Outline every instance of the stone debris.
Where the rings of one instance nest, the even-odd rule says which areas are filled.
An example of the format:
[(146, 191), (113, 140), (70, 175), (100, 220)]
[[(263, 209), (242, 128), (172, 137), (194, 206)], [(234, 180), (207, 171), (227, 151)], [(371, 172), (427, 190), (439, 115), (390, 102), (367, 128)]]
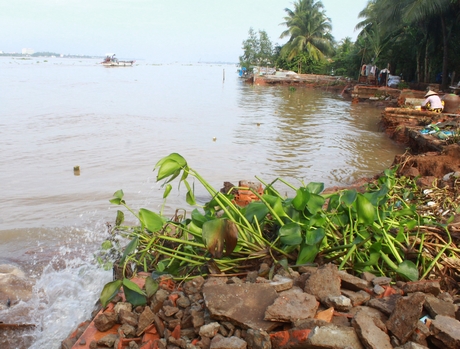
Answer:
[[(172, 283), (170, 277), (166, 287), (160, 277), (160, 288), (148, 301), (147, 305), (134, 308), (119, 297), (97, 315), (91, 324), (73, 332), (62, 344), (62, 348), (83, 349), (89, 348), (196, 349), (288, 349), (294, 348), (319, 349), (447, 349), (460, 348), (459, 298), (441, 291), (439, 281), (401, 282), (394, 284), (387, 278), (374, 278), (367, 272), (362, 279), (338, 270), (332, 263), (317, 268), (307, 267), (292, 273), (280, 268), (271, 281), (252, 275), (248, 278), (212, 277), (206, 279), (199, 277), (181, 284)], [(381, 295), (374, 292), (375, 285), (382, 287), (384, 291)]]

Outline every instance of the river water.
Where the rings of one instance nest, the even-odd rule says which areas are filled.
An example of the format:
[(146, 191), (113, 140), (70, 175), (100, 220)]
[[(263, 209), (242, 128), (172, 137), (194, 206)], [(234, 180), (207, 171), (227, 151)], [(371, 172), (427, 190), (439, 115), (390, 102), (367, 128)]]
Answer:
[[(377, 129), (381, 110), (365, 104), (352, 104), (336, 93), (303, 88), (291, 89), (285, 86), (251, 86), (238, 79), (235, 65), (213, 64), (155, 64), (141, 60), (132, 67), (110, 68), (100, 66), (95, 59), (32, 58), (28, 60), (0, 57), (0, 190), (0, 322), (35, 324), (34, 329), (24, 333), (12, 343), (0, 333), (0, 348), (59, 348), (61, 340), (81, 322), (89, 318), (103, 285), (111, 280), (113, 274), (98, 267), (94, 261), (94, 254), (107, 236), (106, 222), (114, 222), (117, 208), (110, 205), (109, 200), (115, 191), (122, 189), (128, 204), (135, 209), (142, 207), (158, 212), (162, 204), (163, 188), (155, 180), (154, 165), (161, 158), (173, 152), (181, 154), (195, 170), (218, 190), (224, 181), (255, 180), (255, 175), (268, 182), (279, 176), (296, 185), (301, 182), (323, 182), (326, 186), (347, 185), (360, 178), (372, 176), (390, 165), (396, 154), (403, 152), (403, 148), (395, 144)], [(168, 199), (164, 213), (170, 216), (176, 208), (188, 208), (183, 192), (175, 189)], [(196, 183), (197, 198), (203, 203), (208, 199), (205, 191)], [(80, 175), (74, 173), (74, 166), (80, 166)], [(6, 306), (9, 297), (12, 306)]]

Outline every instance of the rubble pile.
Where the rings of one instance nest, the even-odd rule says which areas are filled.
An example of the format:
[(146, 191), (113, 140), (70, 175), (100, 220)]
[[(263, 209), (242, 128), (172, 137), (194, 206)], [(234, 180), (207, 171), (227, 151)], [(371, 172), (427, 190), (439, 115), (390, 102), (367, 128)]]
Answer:
[(439, 280), (393, 283), (390, 278), (364, 273), (360, 278), (339, 270), (335, 264), (327, 264), (319, 267), (303, 266), (294, 270), (281, 268), (271, 280), (259, 275), (267, 275), (268, 265), (262, 264), (259, 271), (250, 272), (243, 278), (223, 276), (205, 278), (199, 277), (181, 284), (174, 283), (169, 276), (161, 276), (158, 290), (149, 300), (147, 305), (134, 307), (118, 295), (106, 309), (101, 310), (91, 323), (80, 328), (62, 343), (62, 348), (120, 348), (242, 349), (247, 348), (258, 349), (317, 348), (332, 349), (346, 348), (365, 349), (419, 349), (430, 348), (449, 349), (460, 348), (460, 298), (442, 291)]

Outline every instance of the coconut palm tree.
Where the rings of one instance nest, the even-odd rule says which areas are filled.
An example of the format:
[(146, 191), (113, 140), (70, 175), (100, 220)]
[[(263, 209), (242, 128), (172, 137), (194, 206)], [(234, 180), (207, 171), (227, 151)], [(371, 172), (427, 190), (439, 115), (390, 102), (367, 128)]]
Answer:
[[(441, 29), (443, 62), (442, 74), (443, 78), (442, 84), (445, 88), (448, 82), (447, 77), (448, 63), (449, 41), (454, 25), (458, 22), (459, 16), (459, 5), (457, 1), (445, 0), (374, 0), (372, 1), (378, 9), (378, 11), (374, 10), (374, 14), (378, 13), (379, 19), (388, 26), (395, 25), (402, 27), (409, 25), (415, 25), (424, 35), (423, 43), (425, 47), (425, 63), (428, 59), (428, 45), (432, 44), (434, 38), (436, 34), (432, 29), (437, 23)], [(425, 75), (427, 75), (427, 64), (425, 64)], [(415, 44), (414, 47), (421, 47)]]
[[(325, 58), (325, 55), (330, 54), (333, 49), (333, 37), (331, 33), (332, 26), (329, 18), (325, 15), (324, 7), (321, 1), (309, 0), (297, 0), (294, 4), (294, 10), (286, 8), (285, 11), (287, 15), (283, 24), (288, 28), (281, 34), (280, 38), (290, 37), (288, 41), (281, 50), (281, 54), (286, 56), (287, 61), (292, 61), (297, 55), (306, 54), (312, 61), (319, 61)], [(299, 66), (299, 73), (301, 73), (301, 66)]]

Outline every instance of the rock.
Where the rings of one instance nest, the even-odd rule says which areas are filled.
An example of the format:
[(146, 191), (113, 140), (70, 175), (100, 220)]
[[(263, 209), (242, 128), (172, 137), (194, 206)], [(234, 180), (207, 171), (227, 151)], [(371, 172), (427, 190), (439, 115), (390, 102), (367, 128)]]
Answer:
[(281, 292), (292, 288), (294, 283), (293, 279), (276, 275), (273, 280), (273, 281), (269, 283), (277, 292)]
[(415, 293), (408, 296), (398, 299), (394, 310), (390, 317), (386, 323), (388, 330), (397, 337), (399, 341), (403, 344), (407, 342), (413, 332), (416, 328), (422, 312), (425, 299), (425, 295), (421, 293)]
[(247, 347), (247, 343), (243, 340), (239, 338), (234, 336), (227, 338), (220, 335), (217, 335), (211, 340), (210, 349), (246, 349)]
[(265, 312), (264, 319), (269, 321), (288, 322), (293, 322), (295, 321), (314, 317), (319, 305), (314, 296), (303, 292), (300, 288), (294, 288), (287, 291), (281, 292), (273, 304), (267, 307)]
[(153, 323), (155, 318), (154, 314), (149, 307), (145, 307), (144, 310), (139, 317), (138, 321), (137, 330), (137, 335), (139, 336), (143, 333), (145, 329)]
[(121, 308), (119, 315), (118, 314), (119, 320), (119, 322), (122, 324), (128, 324), (134, 327), (137, 327), (138, 323), (138, 316), (134, 313), (133, 312), (122, 309)]
[(306, 281), (304, 290), (305, 292), (315, 296), (317, 300), (322, 302), (326, 297), (333, 296), (340, 296), (341, 294), (340, 290), (341, 282), (338, 271), (336, 266), (332, 264), (329, 264), (322, 266), (312, 273)]
[(185, 308), (189, 307), (191, 303), (190, 299), (187, 297), (182, 293), (181, 293), (179, 297), (176, 301), (177, 306), (184, 309)]
[(381, 286), (378, 284), (376, 284), (373, 288), (373, 292), (377, 295), (382, 295), (385, 291), (385, 289)]
[(441, 300), (437, 298), (430, 294), (427, 294), (426, 297), (424, 306), (431, 318), (436, 318), (437, 315), (443, 315), (455, 318), (455, 306), (453, 303)]
[(164, 305), (166, 306), (163, 306), (163, 309), (165, 316), (170, 317), (174, 315), (179, 312), (179, 308), (178, 307), (168, 306)]
[(112, 328), (117, 322), (117, 318), (118, 318), (116, 313), (112, 311), (107, 311), (105, 312), (100, 314), (95, 318), (94, 323), (95, 327), (101, 332), (104, 332)]
[(361, 290), (365, 291), (369, 293), (370, 291), (370, 286), (369, 282), (363, 279), (354, 276), (347, 273), (343, 271), (339, 271), (338, 274), (341, 280), (341, 284), (343, 288), (351, 290), (356, 292)]
[(249, 348), (254, 349), (272, 349), (272, 346), (270, 336), (267, 332), (258, 330), (248, 329), (245, 339)]
[(389, 315), (393, 313), (395, 307), (397, 302), (397, 301), (403, 296), (395, 294), (388, 297), (380, 298), (376, 298), (372, 299), (367, 302), (367, 305), (376, 309), (387, 315)]
[(122, 324), (124, 325), (120, 326), (119, 331), (121, 331), (124, 335), (124, 336), (128, 338), (132, 338), (136, 336), (136, 328), (128, 324)]
[(97, 341), (97, 344), (103, 346), (110, 348), (113, 347), (115, 342), (118, 338), (119, 337), (115, 334), (108, 334)]
[(374, 321), (365, 311), (361, 311), (356, 314), (352, 321), (352, 325), (361, 341), (367, 349), (391, 349), (393, 348), (390, 342), (390, 337), (380, 328), (376, 325)]
[(212, 338), (217, 335), (218, 332), (220, 327), (221, 327), (219, 323), (215, 322), (212, 322), (212, 323), (205, 325), (201, 326), (199, 331), (199, 335), (202, 337), (205, 337)]
[(158, 316), (157, 314), (154, 314), (153, 317), (154, 324), (158, 334), (160, 334), (160, 336), (163, 336), (165, 329), (163, 322)]
[(394, 349), (429, 349), (429, 348), (423, 345), (418, 344), (413, 342), (408, 342), (402, 346), (395, 347)]
[(441, 292), (440, 284), (438, 280), (423, 280), (425, 281), (408, 282), (404, 285), (403, 290), (405, 294), (413, 293), (417, 292), (430, 293), (436, 296)]
[(119, 302), (115, 304), (114, 309), (113, 309), (116, 314), (119, 314), (120, 310), (122, 310), (122, 309), (130, 312), (134, 309), (132, 309), (132, 304), (128, 302)]
[(264, 320), (265, 310), (269, 305), (273, 304), (278, 295), (272, 286), (268, 284), (257, 284), (247, 283), (240, 285), (233, 284), (213, 285), (209, 285), (206, 283), (203, 288), (203, 294), (207, 308), (210, 314), (212, 319), (228, 321), (245, 329), (249, 328), (267, 331), (268, 332), (279, 324)]
[(204, 317), (204, 311), (201, 306), (192, 306), (190, 312), (190, 313), (192, 320), (193, 327), (197, 328), (202, 326), (205, 322)]
[(360, 349), (364, 349), (354, 329), (350, 327), (339, 327), (332, 325), (327, 325), (329, 326), (318, 327), (311, 331), (307, 341), (306, 345), (301, 348), (309, 348), (309, 344), (312, 348), (319, 349), (342, 349), (347, 348)]
[(431, 326), (430, 328), (435, 338), (442, 342), (446, 348), (451, 349), (456, 349), (460, 348), (460, 322), (457, 320), (447, 316), (439, 315), (431, 322)]
[(353, 306), (354, 307), (361, 305), (365, 303), (370, 300), (371, 296), (366, 292), (361, 290), (357, 292), (349, 290), (343, 289), (341, 289), (341, 293), (345, 296), (350, 299)]
[(330, 296), (325, 298), (324, 303), (327, 307), (332, 307), (337, 310), (343, 312), (347, 312), (352, 309), (352, 304), (350, 299), (343, 295), (339, 295), (341, 296)]
[(385, 285), (389, 285), (392, 280), (391, 278), (387, 277), (376, 277), (372, 279), (372, 283), (375, 287), (375, 285), (381, 285), (379, 286)]

